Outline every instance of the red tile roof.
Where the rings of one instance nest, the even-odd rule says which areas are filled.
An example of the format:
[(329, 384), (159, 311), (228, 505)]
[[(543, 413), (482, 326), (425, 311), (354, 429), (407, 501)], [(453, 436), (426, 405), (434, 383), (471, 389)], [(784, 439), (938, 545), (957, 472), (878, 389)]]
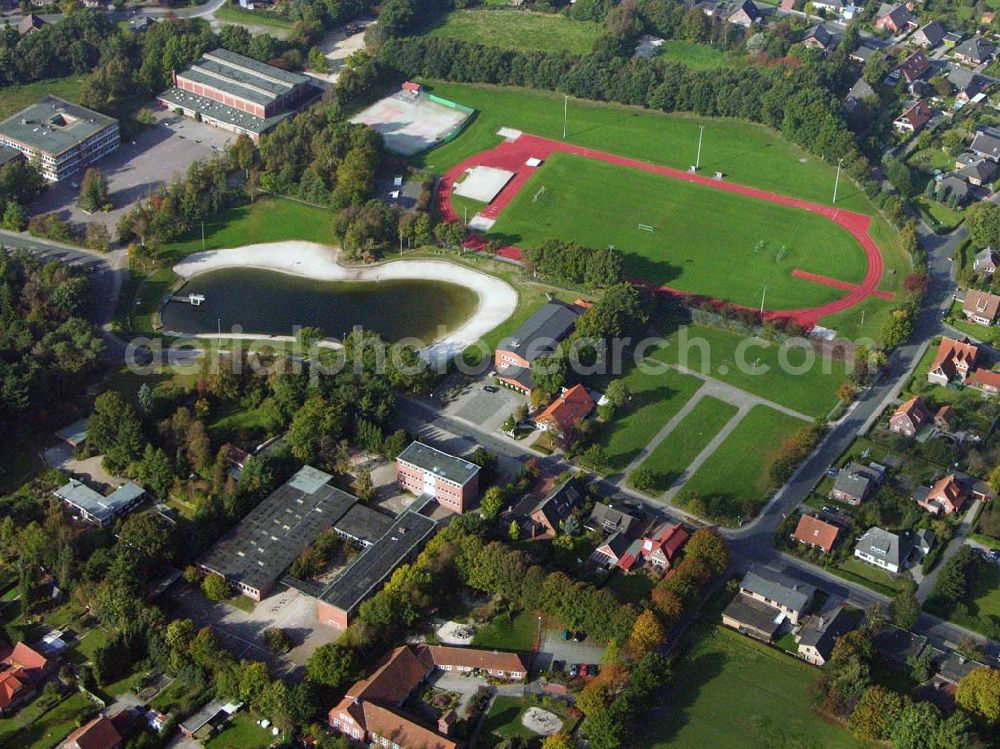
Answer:
[(930, 418), (930, 413), (923, 400), (920, 396), (915, 396), (899, 406), (893, 415), (894, 418), (898, 416), (905, 416), (911, 419), (912, 422), (918, 426)]
[(536, 417), (536, 421), (547, 421), (555, 423), (561, 431), (566, 432), (574, 427), (594, 409), (595, 403), (583, 385), (578, 384), (568, 390), (551, 403), (543, 412)]
[(115, 728), (111, 720), (101, 714), (69, 735), (62, 745), (66, 749), (112, 749), (120, 745), (122, 741), (122, 737)]
[(917, 51), (909, 56), (899, 67), (899, 71), (907, 81), (911, 83), (928, 70), (930, 64), (925, 54), (921, 51)]
[(973, 369), (979, 353), (978, 348), (964, 337), (958, 340), (944, 337), (941, 342), (936, 356), (931, 366), (931, 371), (941, 368), (947, 377), (951, 378), (959, 371), (956, 365), (962, 364), (969, 370)]
[(382, 706), (367, 702), (363, 706), (365, 726), (368, 732), (384, 737), (393, 743), (408, 749), (457, 749), (458, 743), (447, 738), (401, 714)]
[(0, 673), (0, 710), (5, 710), (23, 695), (30, 691), (34, 685), (30, 677), (24, 669), (14, 666)]
[(643, 538), (641, 552), (643, 557), (647, 557), (653, 554), (660, 549), (671, 563), (679, 550), (689, 540), (689, 535), (680, 523), (663, 526), (654, 533), (652, 537)]
[(527, 666), (520, 654), (472, 648), (444, 646), (427, 646), (427, 650), (434, 665), (438, 667), (446, 666), (463, 667), (510, 672), (518, 672), (523, 674), (527, 672)]
[(813, 516), (807, 515), (802, 515), (793, 536), (796, 540), (808, 544), (818, 546), (828, 553), (831, 551), (840, 530), (837, 526), (827, 523)]
[(965, 490), (954, 474), (949, 474), (936, 482), (931, 488), (925, 501), (928, 504), (936, 502), (941, 504), (948, 514), (960, 509), (965, 502), (967, 495)]
[(393, 704), (400, 702), (417, 686), (427, 673), (430, 666), (422, 661), (412, 649), (407, 646), (400, 646), (391, 652), (369, 678), (356, 682), (344, 696), (358, 700), (378, 700)]
[(44, 670), (48, 667), (49, 663), (48, 659), (24, 643), (19, 641), (12, 649), (9, 645), (0, 645), (0, 664), (13, 665), (19, 666), (27, 670)]
[(1000, 390), (1000, 373), (989, 370), (977, 369), (972, 375), (970, 379), (971, 383), (975, 386), (983, 386), (989, 389), (995, 389)]

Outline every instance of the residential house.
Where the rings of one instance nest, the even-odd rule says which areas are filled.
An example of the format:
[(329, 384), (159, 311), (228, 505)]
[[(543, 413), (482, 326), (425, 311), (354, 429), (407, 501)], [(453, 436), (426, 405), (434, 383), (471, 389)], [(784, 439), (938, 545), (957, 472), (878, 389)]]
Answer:
[(970, 39), (955, 47), (953, 54), (955, 58), (967, 64), (977, 66), (989, 62), (994, 56), (996, 49), (995, 45), (981, 37), (977, 36)]
[(981, 391), (984, 395), (988, 396), (1000, 394), (1000, 373), (984, 369), (976, 369), (966, 383), (976, 389)]
[(566, 481), (538, 504), (531, 512), (529, 516), (532, 526), (532, 537), (551, 537), (557, 535), (563, 522), (582, 504), (582, 496), (577, 488), (575, 480), (571, 478)]
[(534, 419), (539, 429), (550, 432), (560, 437), (567, 437), (572, 434), (575, 427), (595, 409), (595, 403), (585, 387), (580, 383), (566, 390)]
[(631, 539), (624, 533), (619, 531), (610, 536), (605, 542), (596, 548), (591, 557), (596, 563), (608, 568), (618, 566), (629, 572), (639, 556), (635, 553), (630, 554), (630, 560), (623, 565), (623, 561), (628, 555), (631, 548), (636, 542)]
[(930, 67), (930, 62), (923, 51), (916, 51), (910, 55), (898, 66), (897, 70), (901, 77), (909, 84), (923, 77)]
[(996, 272), (1000, 259), (994, 249), (989, 246), (980, 250), (975, 256), (973, 266), (973, 270), (977, 273), (992, 275)]
[(726, 16), (727, 23), (749, 28), (760, 19), (760, 13), (753, 1), (754, 0), (739, 0), (738, 4), (735, 9)]
[(912, 438), (931, 418), (931, 414), (924, 401), (919, 395), (907, 401), (899, 406), (890, 418), (889, 425), (890, 432)]
[(928, 381), (934, 384), (945, 386), (953, 383), (964, 384), (971, 373), (975, 370), (980, 350), (965, 337), (958, 339), (944, 337), (939, 345), (938, 351), (927, 375)]
[(845, 98), (845, 108), (849, 113), (854, 111), (867, 101), (877, 101), (878, 97), (876, 92), (871, 85), (866, 82), (863, 77), (859, 77), (847, 94)]
[(71, 733), (60, 746), (64, 749), (119, 749), (124, 743), (125, 738), (116, 725), (115, 721), (101, 714), (96, 717)]
[(674, 565), (677, 556), (680, 550), (689, 539), (689, 535), (680, 523), (666, 523), (658, 528), (650, 535), (643, 538), (640, 545), (640, 554), (643, 559), (656, 567), (666, 569)]
[(981, 129), (976, 131), (974, 138), (969, 148), (972, 152), (981, 157), (989, 159), (995, 162), (1000, 161), (1000, 135), (991, 130)]
[(849, 58), (853, 61), (864, 65), (870, 59), (880, 51), (876, 48), (867, 44), (862, 43), (858, 48), (849, 53)]
[(969, 151), (965, 151), (955, 158), (955, 163), (954, 170), (960, 170), (972, 165), (982, 160), (982, 157)]
[(585, 527), (592, 530), (599, 530), (607, 534), (622, 533), (627, 536), (632, 536), (638, 531), (639, 520), (633, 516), (619, 509), (597, 501)]
[(920, 655), (928, 644), (928, 638), (891, 625), (884, 625), (881, 630), (871, 636), (872, 644), (880, 660), (890, 661), (902, 665), (909, 663), (911, 659)]
[(853, 505), (860, 505), (882, 481), (884, 470), (877, 464), (865, 466), (855, 461), (853, 461), (839, 470), (830, 494), (836, 500)]
[(551, 354), (562, 340), (572, 332), (582, 311), (580, 307), (553, 300), (545, 304), (537, 311), (510, 337), (500, 342), (495, 354), (496, 378), (501, 383), (530, 397), (533, 386), (531, 375), (531, 363), (537, 358)]
[(919, 487), (914, 494), (914, 498), (921, 507), (935, 515), (942, 514), (949, 515), (961, 509), (969, 499), (980, 501), (984, 501), (992, 497), (992, 492), (987, 485), (983, 482), (973, 480), (961, 474), (952, 473), (941, 478), (929, 487)]
[(524, 657), (518, 653), (441, 645), (428, 645), (418, 651), (418, 655), (425, 661), (429, 660), (434, 667), (443, 671), (463, 673), (481, 672), (493, 678), (508, 681), (524, 681), (528, 674), (528, 665)]
[(927, 49), (932, 49), (938, 46), (942, 43), (947, 32), (943, 25), (937, 21), (933, 21), (918, 29), (910, 38), (910, 42)]
[(772, 642), (784, 620), (782, 613), (776, 608), (744, 594), (737, 593), (722, 614), (722, 624), (746, 635), (767, 642)]
[(963, 179), (971, 185), (978, 187), (990, 188), (993, 181), (996, 177), (998, 168), (996, 163), (988, 160), (983, 159), (958, 171), (958, 176)]
[(951, 433), (957, 430), (959, 425), (959, 417), (956, 411), (949, 405), (943, 405), (936, 413), (934, 417), (934, 425), (939, 431)]
[(21, 37), (39, 30), (49, 23), (36, 14), (30, 13), (24, 16), (17, 26), (17, 31)]
[(826, 553), (830, 553), (837, 539), (840, 528), (835, 525), (825, 522), (814, 516), (803, 514), (792, 537), (800, 543), (822, 549)]
[(746, 573), (740, 585), (740, 593), (776, 609), (788, 619), (793, 625), (797, 625), (808, 611), (816, 592), (814, 587), (800, 582), (788, 576), (765, 567), (757, 567)]
[(897, 131), (901, 133), (912, 134), (918, 133), (933, 118), (933, 113), (929, 105), (923, 100), (918, 100), (910, 106), (898, 117), (894, 120), (893, 124)]
[(984, 291), (969, 288), (966, 292), (963, 304), (963, 314), (965, 318), (979, 325), (988, 326), (993, 325), (1000, 310), (1000, 296)]
[(965, 179), (953, 173), (946, 176), (939, 181), (937, 189), (937, 199), (943, 202), (952, 198), (957, 205), (965, 205), (969, 200), (972, 194), (969, 183)]
[(53, 668), (54, 663), (21, 641), (12, 647), (5, 644), (0, 644), (0, 715), (11, 713), (30, 701), (36, 695), (38, 688), (50, 674)]
[(903, 2), (895, 5), (884, 3), (879, 8), (875, 22), (875, 29), (888, 31), (893, 34), (897, 34), (903, 31), (917, 27), (916, 19)]
[(840, 15), (844, 8), (844, 4), (842, 0), (817, 0), (811, 4), (813, 4), (814, 9), (832, 14)]
[(825, 52), (837, 45), (837, 38), (822, 24), (816, 24), (805, 32), (801, 41), (804, 46)]
[(863, 561), (883, 569), (893, 574), (897, 573), (903, 568), (911, 550), (908, 538), (877, 527), (872, 527), (865, 532), (854, 547), (854, 556)]
[(857, 619), (842, 603), (826, 609), (823, 613), (811, 617), (795, 637), (800, 658), (813, 665), (822, 667), (830, 657), (838, 639), (855, 628)]
[[(956, 65), (950, 68), (947, 75), (947, 80), (954, 89), (956, 100), (965, 103), (969, 102), (973, 97), (982, 92), (990, 85), (990, 80), (968, 69)], [(955, 168), (961, 168), (972, 164), (963, 164)]]

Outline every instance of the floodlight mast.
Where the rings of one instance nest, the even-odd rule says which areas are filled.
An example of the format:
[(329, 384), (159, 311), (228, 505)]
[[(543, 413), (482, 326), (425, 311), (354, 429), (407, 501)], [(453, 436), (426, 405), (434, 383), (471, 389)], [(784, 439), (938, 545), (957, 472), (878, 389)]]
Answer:
[(568, 108), (568, 95), (564, 95), (564, 113), (563, 136), (564, 141), (567, 137), (567, 130)]
[(839, 185), (839, 181), (843, 159), (842, 157), (838, 159), (838, 164), (836, 176), (832, 202), (836, 203)]
[(697, 151), (695, 168), (696, 172), (700, 167), (700, 158), (702, 149), (702, 145), (704, 129), (704, 125), (701, 125), (700, 127), (698, 147)]

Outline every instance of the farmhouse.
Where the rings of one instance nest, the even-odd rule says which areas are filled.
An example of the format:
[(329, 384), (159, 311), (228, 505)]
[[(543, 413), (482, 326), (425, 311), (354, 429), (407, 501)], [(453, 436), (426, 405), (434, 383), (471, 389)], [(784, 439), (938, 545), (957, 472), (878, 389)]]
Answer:
[(583, 309), (554, 299), (548, 302), (537, 311), (509, 338), (500, 343), (495, 354), (496, 377), (502, 383), (529, 396), (533, 388), (531, 376), (531, 364), (536, 358), (551, 354), (560, 342), (571, 333)]
[(868, 467), (853, 461), (846, 466), (840, 469), (831, 492), (831, 496), (839, 501), (854, 505), (860, 505), (881, 482), (884, 473), (882, 467), (874, 464)]
[(561, 525), (582, 502), (582, 497), (576, 485), (575, 480), (571, 478), (566, 481), (538, 504), (529, 514), (532, 537), (553, 537), (558, 534)]
[(48, 95), (0, 123), (0, 144), (19, 151), (30, 161), (38, 163), (42, 174), (49, 181), (62, 181), (77, 175), (89, 165), (117, 149), (121, 143), (118, 120), (50, 95)]
[(943, 25), (939, 21), (934, 21), (922, 27), (915, 32), (909, 40), (915, 44), (928, 49), (933, 49), (942, 43), (947, 32)]
[(980, 250), (975, 256), (973, 266), (973, 270), (977, 273), (981, 273), (989, 275), (993, 275), (1000, 263), (1000, 258), (995, 250), (991, 247), (987, 247)]
[(838, 526), (825, 522), (814, 516), (802, 514), (793, 536), (794, 539), (800, 543), (822, 549), (826, 553), (830, 553), (836, 541), (840, 530)]
[(997, 315), (1000, 310), (1000, 296), (984, 291), (969, 289), (966, 293), (963, 305), (963, 313), (966, 319), (983, 326), (991, 326), (996, 321)]
[(123, 516), (128, 514), (141, 502), (146, 492), (136, 484), (128, 482), (106, 497), (100, 494), (82, 482), (71, 478), (68, 483), (55, 490), (54, 495), (66, 503), (85, 520), (104, 527), (109, 526), (116, 516)]
[(557, 398), (534, 419), (539, 428), (562, 437), (570, 435), (578, 424), (593, 411), (595, 404), (585, 387), (580, 383), (565, 391)]
[(890, 432), (912, 438), (931, 418), (930, 412), (924, 400), (918, 395), (900, 405), (890, 418), (889, 425)]
[(181, 109), (186, 116), (199, 117), (206, 123), (237, 134), (245, 134), (255, 140), (321, 93), (308, 76), (290, 72), (220, 48), (207, 53), (182, 71), (172, 73), (173, 86), (158, 96), (158, 102), (169, 109)]
[(864, 533), (855, 546), (854, 556), (861, 560), (895, 574), (902, 569), (911, 550), (910, 546), (903, 537), (877, 527), (873, 527)]
[(917, 133), (928, 123), (934, 114), (928, 104), (923, 100), (918, 100), (903, 112), (893, 123), (896, 130), (902, 133), (913, 134)]
[(799, 657), (813, 665), (822, 667), (832, 654), (834, 647), (841, 636), (855, 628), (856, 620), (842, 603), (812, 617), (802, 628), (796, 636)]
[(434, 498), (447, 510), (461, 515), (478, 496), (480, 467), (466, 460), (448, 454), (419, 442), (412, 442), (396, 459), (397, 481), (402, 488), (418, 496), (425, 495)]
[(951, 383), (964, 384), (971, 373), (975, 370), (980, 350), (966, 338), (955, 339), (944, 337), (940, 343), (938, 351), (927, 375), (928, 381), (934, 384), (945, 386)]
[(982, 38), (977, 36), (972, 38), (961, 44), (955, 47), (953, 54), (955, 58), (967, 64), (974, 65), (979, 65), (987, 62), (991, 60), (996, 50), (996, 46)]

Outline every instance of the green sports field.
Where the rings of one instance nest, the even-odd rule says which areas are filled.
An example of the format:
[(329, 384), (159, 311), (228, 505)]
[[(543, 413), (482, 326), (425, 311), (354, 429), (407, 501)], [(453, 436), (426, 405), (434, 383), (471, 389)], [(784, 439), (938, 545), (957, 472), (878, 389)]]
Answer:
[(813, 686), (820, 674), (819, 670), (726, 628), (716, 626), (708, 631), (681, 661), (674, 679), (641, 744), (656, 749), (687, 749), (691, 747), (710, 747), (714, 749), (845, 749), (858, 746), (847, 729), (826, 722), (812, 710)]
[(625, 254), (625, 276), (754, 307), (759, 306), (766, 285), (765, 306), (770, 309), (791, 309), (818, 305), (841, 297), (844, 291), (791, 276), (796, 268), (858, 284), (864, 277), (866, 262), (862, 249), (850, 234), (832, 222), (816, 214), (572, 154), (553, 153), (501, 214), (489, 235), (521, 247), (535, 247), (549, 239), (558, 238), (597, 248), (613, 245)]
[(456, 38), (465, 41), (509, 49), (555, 51), (567, 51), (580, 54), (588, 53), (602, 33), (602, 26), (598, 22), (573, 20), (558, 14), (540, 13), (518, 10), (475, 10), (457, 10), (448, 14), (443, 23), (429, 31), (430, 36)]

